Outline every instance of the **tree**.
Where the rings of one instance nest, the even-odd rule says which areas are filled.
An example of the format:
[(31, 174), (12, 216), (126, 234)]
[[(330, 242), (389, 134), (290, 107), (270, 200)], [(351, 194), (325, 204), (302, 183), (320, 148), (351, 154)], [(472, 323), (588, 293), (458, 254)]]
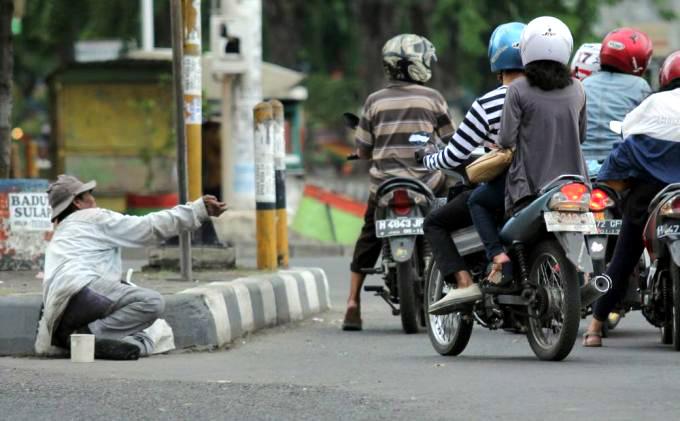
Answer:
[(10, 169), (11, 131), (11, 123), (10, 119), (12, 107), (12, 83), (13, 53), (11, 25), (14, 9), (13, 0), (0, 0), (0, 178), (8, 178)]
[[(492, 87), (496, 82), (495, 76), (490, 73), (487, 55), (487, 43), (491, 33), (497, 25), (511, 21), (527, 22), (536, 16), (552, 15), (564, 20), (573, 32), (576, 46), (583, 42), (597, 39), (591, 32), (602, 3), (615, 3), (619, 0), (510, 0), (501, 2), (494, 0), (269, 0), (264, 2), (264, 58), (279, 64), (309, 72), (310, 101), (309, 108), (311, 121), (322, 120), (345, 111), (350, 97), (357, 98), (358, 104), (368, 93), (383, 85), (380, 51), (384, 42), (390, 37), (400, 33), (411, 32), (426, 36), (435, 44), (439, 59), (430, 85), (441, 91), (448, 100), (461, 100), (465, 106), (479, 93)], [(343, 89), (348, 91), (338, 98), (337, 93)]]

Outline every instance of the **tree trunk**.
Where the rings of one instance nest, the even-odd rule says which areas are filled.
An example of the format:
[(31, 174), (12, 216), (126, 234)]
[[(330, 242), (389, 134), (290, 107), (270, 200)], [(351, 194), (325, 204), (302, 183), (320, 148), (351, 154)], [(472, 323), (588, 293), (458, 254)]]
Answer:
[(11, 141), (10, 134), (11, 128), (12, 88), (13, 51), (12, 44), (11, 24), (13, 13), (13, 0), (0, 0), (0, 178), (9, 178)]

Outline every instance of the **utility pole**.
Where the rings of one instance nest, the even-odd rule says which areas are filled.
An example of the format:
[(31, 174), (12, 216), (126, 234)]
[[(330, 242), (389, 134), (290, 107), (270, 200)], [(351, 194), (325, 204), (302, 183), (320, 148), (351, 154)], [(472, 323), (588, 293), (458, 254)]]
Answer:
[(14, 0), (0, 0), (0, 178), (9, 178), (10, 164), (11, 136), (10, 137), (11, 127), (12, 93), (13, 61), (13, 49), (11, 27), (14, 10)]
[[(183, 50), (184, 28), (182, 14), (182, 0), (169, 0), (171, 9), (171, 33), (173, 56), (173, 81), (175, 108), (175, 125), (177, 149), (178, 190), (180, 203), (187, 203), (188, 197), (187, 154), (185, 115), (185, 101), (183, 81)], [(191, 236), (190, 232), (184, 232), (179, 235), (180, 243), (180, 264), (181, 276), (184, 281), (192, 281)]]
[(233, 76), (223, 77), (224, 89), (224, 97), (222, 110), (223, 118), (223, 137), (228, 140), (223, 144), (223, 188), (225, 198), (234, 210), (251, 210), (255, 201), (255, 175), (254, 152), (252, 140), (253, 116), (252, 110), (262, 99), (261, 73), (262, 61), (262, 0), (221, 0), (221, 14), (228, 21), (227, 30), (229, 35), (239, 38), (237, 57), (243, 71), (234, 72)]
[(184, 37), (183, 42), (183, 79), (184, 99), (186, 120), (188, 172), (189, 200), (196, 200), (202, 196), (202, 109), (202, 81), (201, 58), (202, 51), (201, 44), (201, 0), (182, 0), (183, 6)]
[(154, 23), (153, 0), (140, 0), (142, 45), (142, 50), (146, 51), (150, 51), (154, 49)]

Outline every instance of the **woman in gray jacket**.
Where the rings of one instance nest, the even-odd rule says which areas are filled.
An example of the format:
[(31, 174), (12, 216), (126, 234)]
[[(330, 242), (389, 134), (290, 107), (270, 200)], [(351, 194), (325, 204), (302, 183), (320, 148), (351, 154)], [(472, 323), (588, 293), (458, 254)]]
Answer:
[[(568, 64), (573, 44), (571, 33), (566, 25), (554, 17), (539, 17), (529, 23), (522, 35), (520, 47), (526, 77), (518, 79), (509, 86), (502, 118), (499, 143), (504, 148), (515, 148), (515, 154), (506, 179), (505, 209), (507, 213), (515, 212), (536, 196), (541, 188), (556, 177), (565, 174), (579, 174), (587, 177), (587, 168), (581, 152), (580, 144), (584, 141), (587, 123), (585, 94), (581, 83), (570, 76)], [(511, 262), (506, 253), (494, 257), (494, 271), (500, 270), (503, 264)]]

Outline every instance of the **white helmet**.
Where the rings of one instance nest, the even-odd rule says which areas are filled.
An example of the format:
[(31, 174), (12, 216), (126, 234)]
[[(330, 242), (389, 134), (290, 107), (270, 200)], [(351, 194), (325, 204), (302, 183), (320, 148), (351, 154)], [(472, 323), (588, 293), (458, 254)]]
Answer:
[(602, 44), (600, 43), (586, 43), (581, 45), (575, 54), (572, 60), (571, 65), (572, 76), (573, 76), (580, 80), (584, 79), (600, 70), (600, 52)]
[(563, 64), (568, 65), (573, 46), (573, 40), (572, 35), (568, 27), (561, 21), (554, 17), (545, 16), (536, 18), (529, 23), (524, 30), (520, 42), (520, 50), (522, 61), (525, 66), (533, 61), (546, 60), (555, 61)]

